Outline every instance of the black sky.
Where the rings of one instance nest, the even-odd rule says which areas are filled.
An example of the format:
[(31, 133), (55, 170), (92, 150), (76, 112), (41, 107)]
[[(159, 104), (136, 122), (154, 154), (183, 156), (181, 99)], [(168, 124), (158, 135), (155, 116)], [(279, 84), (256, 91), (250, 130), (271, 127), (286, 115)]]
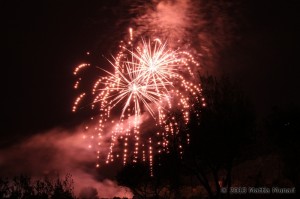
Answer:
[[(2, 112), (0, 146), (1, 147), (19, 138), (58, 126), (71, 126), (79, 120), (71, 111), (72, 103), (77, 94), (72, 89), (74, 80), (71, 74), (74, 66), (86, 60), (86, 51), (96, 52), (93, 59), (100, 61), (102, 54), (109, 55), (114, 51), (112, 44), (119, 39), (123, 32), (125, 23), (120, 19), (125, 16), (129, 17), (121, 4), (122, 0), (104, 1), (57, 1), (1, 1), (1, 8), (2, 55), (1, 66), (1, 71)], [(241, 38), (229, 48), (222, 51), (219, 66), (220, 70), (240, 79), (246, 91), (251, 97), (259, 112), (264, 112), (273, 105), (279, 105), (292, 103), (299, 104), (299, 85), (300, 73), (298, 61), (298, 41), (300, 27), (298, 20), (299, 7), (294, 0), (287, 1), (246, 1), (241, 3), (240, 10), (241, 16), (236, 16), (240, 27), (237, 36)]]
[(241, 18), (236, 17), (239, 22), (240, 32), (236, 35), (241, 38), (237, 43), (230, 48), (224, 49), (221, 59), (220, 68), (223, 68), (225, 73), (230, 73), (243, 83), (245, 92), (250, 96), (257, 110), (259, 116), (265, 116), (270, 110), (272, 106), (288, 106), (292, 104), (299, 105), (300, 96), (299, 92), (300, 88), (299, 77), (300, 79), (300, 73), (298, 56), (299, 48), (299, 34), (300, 28), (298, 19), (299, 17), (299, 7), (295, 1), (291, 0), (289, 1), (251, 1), (245, 2), (241, 8)]
[[(74, 81), (72, 73), (75, 66), (86, 60), (85, 52), (97, 49), (101, 52), (112, 50), (108, 46), (107, 42), (104, 38), (109, 37), (108, 42), (112, 39), (111, 33), (116, 27), (116, 21), (118, 13), (116, 13), (117, 1), (109, 1), (105, 2), (101, 1), (88, 2), (80, 1), (73, 2), (69, 1), (60, 2), (46, 1), (34, 1), (18, 2), (4, 1), (1, 6), (3, 23), (2, 30), (4, 33), (2, 37), (4, 44), (3, 48), (2, 73), (2, 88), (4, 101), (3, 103), (4, 115), (3, 125), (5, 130), (1, 132), (1, 137), (12, 139), (28, 135), (61, 125), (72, 125), (75, 116), (71, 112), (72, 103), (77, 94), (72, 89)], [(5, 143), (5, 139), (1, 139), (1, 143)], [(100, 52), (97, 56), (101, 57)]]

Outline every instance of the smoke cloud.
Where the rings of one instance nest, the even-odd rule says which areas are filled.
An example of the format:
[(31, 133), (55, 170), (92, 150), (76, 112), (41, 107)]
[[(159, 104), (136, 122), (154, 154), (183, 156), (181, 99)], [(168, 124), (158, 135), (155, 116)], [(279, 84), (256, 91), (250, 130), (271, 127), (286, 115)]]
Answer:
[(184, 50), (187, 50), (194, 55), (200, 63), (200, 67), (194, 70), (204, 73), (207, 72), (218, 75), (219, 71), (216, 67), (219, 52), (223, 50), (227, 46), (235, 39), (234, 34), (236, 25), (229, 13), (233, 10), (237, 3), (233, 1), (222, 1), (186, 0), (167, 0), (163, 1), (159, 0), (152, 0), (151, 3), (136, 5), (130, 11), (137, 16), (130, 22), (136, 27), (135, 33), (138, 37), (147, 35), (151, 35), (153, 37), (159, 37), (164, 40), (167, 40), (170, 47), (175, 48), (179, 47)]
[(132, 197), (130, 190), (126, 188), (118, 186), (116, 182), (113, 179), (113, 172), (115, 175), (118, 169), (119, 168), (111, 166), (109, 169), (112, 174), (109, 176), (105, 174), (105, 170), (107, 170), (104, 165), (104, 172), (100, 169), (95, 169), (96, 160), (96, 156), (92, 149), (88, 147), (87, 142), (85, 142), (83, 138), (82, 127), (78, 127), (78, 129), (73, 132), (62, 129), (55, 129), (35, 135), (25, 140), (6, 149), (0, 150), (0, 176), (12, 177), (21, 174), (25, 174), (37, 178), (41, 178), (46, 175), (50, 175), (57, 172), (62, 178), (69, 172), (74, 180), (75, 192), (76, 196), (84, 187), (92, 187), (96, 188), (100, 197), (107, 197), (111, 198), (115, 196), (124, 197)]
[(137, 10), (144, 12), (142, 15), (134, 19), (133, 21), (137, 26), (137, 34), (143, 35), (143, 34), (147, 33), (151, 35), (161, 36), (163, 39), (167, 38), (170, 44), (174, 45), (189, 36), (189, 30), (193, 28), (198, 24), (192, 20), (199, 17), (196, 13), (193, 8), (194, 4), (191, 0), (179, 0), (175, 1), (153, 1), (152, 4), (142, 6), (142, 10), (140, 7), (132, 10), (134, 12)]

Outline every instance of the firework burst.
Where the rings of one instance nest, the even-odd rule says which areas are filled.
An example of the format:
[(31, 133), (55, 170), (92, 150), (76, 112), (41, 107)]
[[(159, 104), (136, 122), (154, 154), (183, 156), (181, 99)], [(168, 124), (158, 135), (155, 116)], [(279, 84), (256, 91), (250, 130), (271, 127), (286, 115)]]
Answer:
[[(170, 139), (179, 134), (181, 120), (184, 125), (188, 124), (190, 111), (192, 110), (194, 104), (204, 100), (200, 98), (201, 92), (200, 85), (196, 83), (194, 75), (190, 67), (193, 66), (198, 66), (192, 55), (185, 51), (178, 49), (173, 50), (168, 48), (167, 42), (163, 42), (159, 39), (155, 39), (146, 41), (142, 39), (133, 46), (132, 29), (129, 29), (130, 37), (129, 42), (120, 44), (120, 51), (113, 61), (109, 61), (112, 67), (113, 71), (107, 71), (102, 69), (106, 75), (99, 78), (94, 84), (92, 90), (92, 109), (97, 109), (99, 112), (98, 116), (97, 136), (92, 136), (93, 139), (97, 137), (99, 147), (103, 141), (102, 134), (107, 131), (110, 131), (110, 138), (109, 151), (106, 157), (106, 163), (113, 162), (116, 157), (123, 157), (124, 164), (130, 160), (134, 162), (140, 160), (149, 162), (151, 169), (152, 167), (154, 149), (159, 153), (169, 151)], [(75, 111), (87, 92), (82, 92), (75, 101), (73, 111)], [(152, 121), (153, 130), (147, 130), (141, 129), (142, 124), (147, 121)], [(81, 64), (74, 70), (74, 75), (78, 75), (81, 69), (90, 65), (86, 64)], [(182, 155), (182, 141), (178, 143), (178, 149)], [(119, 146), (123, 146), (121, 155), (119, 150), (114, 150)], [(80, 77), (73, 88), (78, 88)], [(189, 143), (189, 135), (186, 133), (186, 143)], [(97, 150), (99, 160), (101, 151)]]

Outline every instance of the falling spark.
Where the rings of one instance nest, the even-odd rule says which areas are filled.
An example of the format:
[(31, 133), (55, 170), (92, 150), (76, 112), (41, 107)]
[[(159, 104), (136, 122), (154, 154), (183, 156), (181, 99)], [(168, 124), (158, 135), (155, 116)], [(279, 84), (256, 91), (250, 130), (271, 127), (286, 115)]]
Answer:
[(73, 73), (75, 75), (77, 75), (79, 71), (83, 68), (88, 67), (86, 66), (90, 66), (90, 64), (83, 63), (83, 64), (78, 65), (75, 69)]

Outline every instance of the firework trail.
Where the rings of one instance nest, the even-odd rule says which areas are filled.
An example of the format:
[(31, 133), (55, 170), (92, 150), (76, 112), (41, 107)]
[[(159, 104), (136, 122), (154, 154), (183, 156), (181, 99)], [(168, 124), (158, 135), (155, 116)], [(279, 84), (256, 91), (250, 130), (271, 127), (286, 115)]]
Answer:
[[(149, 163), (152, 175), (153, 153), (168, 153), (170, 145), (174, 143), (175, 137), (182, 136), (176, 144), (178, 150), (182, 155), (184, 143), (189, 143), (189, 134), (182, 135), (182, 129), (188, 124), (191, 111), (196, 104), (205, 105), (205, 100), (201, 96), (201, 87), (199, 83), (198, 73), (202, 66), (206, 64), (207, 57), (212, 57), (213, 51), (211, 44), (214, 39), (208, 37), (206, 32), (201, 31), (207, 22), (199, 11), (200, 3), (191, 0), (158, 1), (154, 0), (147, 4), (138, 2), (129, 12), (136, 13), (138, 17), (134, 18), (131, 23), (136, 29), (129, 28), (128, 35), (119, 45), (119, 52), (112, 60), (108, 60), (111, 66), (109, 70), (99, 69), (101, 76), (93, 85), (90, 92), (82, 92), (75, 101), (73, 111), (77, 111), (78, 106), (90, 104), (96, 115), (91, 118), (98, 123), (93, 129), (86, 126), (86, 130), (90, 129), (94, 132), (90, 137), (93, 144), (89, 144), (89, 148), (94, 147), (100, 166), (101, 159), (106, 159), (106, 164), (121, 158), (124, 164), (130, 161), (136, 162), (141, 160)], [(82, 71), (92, 67), (87, 62), (75, 68), (74, 75), (79, 78), (74, 85), (74, 89), (79, 89)], [(84, 102), (87, 98), (91, 94), (93, 100)], [(192, 39), (196, 46), (191, 45)]]

